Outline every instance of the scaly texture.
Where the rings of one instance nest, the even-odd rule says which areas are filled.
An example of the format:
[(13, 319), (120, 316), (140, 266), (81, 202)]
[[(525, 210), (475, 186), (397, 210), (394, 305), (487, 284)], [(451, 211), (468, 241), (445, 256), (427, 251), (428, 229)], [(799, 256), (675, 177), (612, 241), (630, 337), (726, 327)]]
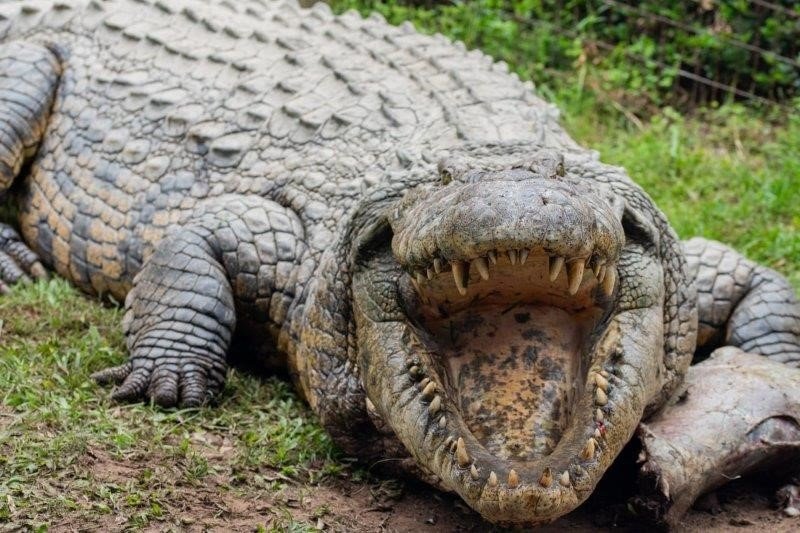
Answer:
[[(779, 360), (794, 361), (800, 345), (797, 304), (782, 278), (714, 245), (687, 244), (690, 261), (663, 215), (621, 169), (602, 164), (594, 153), (575, 144), (558, 124), (558, 112), (502, 64), (440, 36), (422, 36), (409, 24), (391, 27), (380, 16), (333, 15), (324, 3), (305, 11), (288, 2), (208, 0), (30, 0), (0, 2), (0, 192), (15, 192), (22, 238), (11, 228), (0, 227), (0, 286), (46, 275), (40, 260), (88, 293), (126, 302), (125, 329), (131, 360), (95, 375), (98, 381), (119, 383), (113, 397), (122, 400), (151, 399), (163, 406), (203, 404), (223, 386), (229, 353), (288, 370), (298, 389), (342, 448), (365, 459), (388, 459), (459, 495), (492, 522), (516, 524), (549, 521), (584, 501), (644, 417), (657, 411), (678, 387), (695, 352), (699, 310), (704, 343), (732, 343)], [(696, 303), (695, 272), (702, 294)]]

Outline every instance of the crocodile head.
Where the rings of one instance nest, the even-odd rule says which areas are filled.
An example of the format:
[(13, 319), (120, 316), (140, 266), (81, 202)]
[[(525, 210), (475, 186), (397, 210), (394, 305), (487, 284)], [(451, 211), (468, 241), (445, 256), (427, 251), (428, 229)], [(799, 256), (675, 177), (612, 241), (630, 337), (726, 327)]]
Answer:
[(655, 210), (643, 194), (634, 205), (606, 181), (564, 167), (563, 158), (546, 152), (527, 159), (480, 160), (461, 155), (439, 162), (440, 182), (412, 189), (386, 210), (385, 222), (374, 227), (356, 246), (353, 277), (356, 358), (371, 415), (393, 431), (418, 468), (441, 486), (454, 491), (487, 519), (502, 524), (528, 524), (549, 521), (569, 511), (585, 500), (632, 434), (646, 409), (661, 398), (669, 372), (664, 369), (665, 301), (664, 265), (650, 211)]

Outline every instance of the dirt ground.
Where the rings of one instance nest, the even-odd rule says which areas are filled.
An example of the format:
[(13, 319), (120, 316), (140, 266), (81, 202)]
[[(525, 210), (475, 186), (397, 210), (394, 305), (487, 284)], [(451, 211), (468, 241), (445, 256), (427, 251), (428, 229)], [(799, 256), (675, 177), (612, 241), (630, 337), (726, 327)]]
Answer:
[[(256, 494), (249, 490), (238, 493), (231, 490), (227, 476), (209, 479), (201, 486), (180, 488), (181, 493), (160, 521), (151, 523), (144, 531), (304, 531), (310, 529), (329, 531), (400, 532), (410, 531), (451, 532), (479, 532), (496, 530), (483, 521), (454, 495), (446, 494), (414, 481), (377, 477), (370, 482), (352, 481), (345, 476), (315, 485), (303, 485), (274, 474), (286, 485), (277, 492)], [(674, 531), (769, 531), (774, 533), (800, 531), (800, 518), (789, 518), (773, 507), (774, 488), (751, 480), (732, 482), (711, 497), (713, 511), (692, 509)], [(538, 531), (657, 531), (661, 529), (636, 520), (624, 503), (631, 492), (622, 474), (604, 480), (590, 499), (575, 512), (549, 525), (541, 527)], [(98, 453), (87, 465), (99, 480), (112, 481), (135, 477), (139, 469), (153, 467), (145, 463), (124, 465)], [(67, 519), (50, 525), (50, 531), (107, 531), (123, 529), (125, 522), (108, 515), (103, 522), (89, 523)]]

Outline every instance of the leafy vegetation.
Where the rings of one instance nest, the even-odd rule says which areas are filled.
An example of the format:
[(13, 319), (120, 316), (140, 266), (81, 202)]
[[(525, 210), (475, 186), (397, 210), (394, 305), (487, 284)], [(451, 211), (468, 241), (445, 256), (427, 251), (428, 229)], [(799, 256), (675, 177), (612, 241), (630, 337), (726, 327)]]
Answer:
[[(235, 506), (253, 507), (256, 518), (239, 528), (306, 531), (328, 516), (324, 505), (300, 518), (292, 495), (324, 479), (363, 475), (337, 454), (315, 420), (282, 379), (263, 380), (232, 372), (218, 407), (165, 411), (146, 405), (115, 405), (88, 379), (91, 372), (125, 359), (119, 311), (82, 297), (63, 280), (22, 286), (0, 299), (0, 529), (88, 528), (112, 530), (151, 527), (185, 528), (195, 523), (234, 527), (224, 520)], [(616, 68), (581, 58), (582, 41), (517, 25), (509, 14), (499, 13), (500, 2), (477, 1), (480, 10), (463, 4), (414, 8), (393, 3), (334, 1), (334, 8), (380, 9), (393, 23), (408, 18), (425, 31), (441, 31), (504, 60), (523, 77), (540, 81), (537, 91), (562, 107), (564, 125), (577, 140), (600, 151), (604, 160), (624, 166), (665, 211), (682, 236), (702, 235), (728, 242), (752, 257), (783, 272), (800, 288), (800, 115), (780, 116), (781, 110), (748, 108), (736, 103), (683, 116), (667, 106), (642, 112), (642, 101), (630, 79), (615, 87), (602, 81), (619, 75)], [(577, 18), (568, 23), (577, 28), (598, 22)], [(527, 18), (528, 11), (506, 10)]]
[(635, 92), (652, 105), (691, 105), (728, 102), (735, 97), (788, 101), (800, 95), (800, 9), (794, 1), (699, 0), (680, 2), (613, 0), (477, 0), (473, 1), (333, 0), (332, 4), (339, 10), (351, 7), (363, 12), (378, 11), (394, 23), (412, 19), (420, 29), (443, 33), (515, 65), (527, 78), (559, 84), (563, 79), (562, 72), (581, 65), (592, 69), (596, 79), (606, 90)]

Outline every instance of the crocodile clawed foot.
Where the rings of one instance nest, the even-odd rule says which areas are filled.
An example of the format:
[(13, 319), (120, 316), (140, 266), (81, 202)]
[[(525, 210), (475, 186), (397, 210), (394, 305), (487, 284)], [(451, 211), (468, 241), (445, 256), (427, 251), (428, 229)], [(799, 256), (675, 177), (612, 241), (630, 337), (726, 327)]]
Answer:
[(0, 294), (5, 294), (10, 290), (9, 286), (19, 283), (29, 282), (33, 279), (47, 279), (48, 275), (46, 270), (35, 253), (24, 243), (19, 235), (10, 225), (0, 224)]
[(151, 360), (132, 360), (121, 365), (104, 369), (90, 375), (99, 385), (118, 384), (111, 396), (115, 402), (129, 402), (150, 399), (154, 403), (162, 407), (198, 407), (208, 403), (221, 390), (221, 384), (217, 384), (215, 380), (209, 378), (206, 371), (200, 366), (193, 364), (179, 365), (175, 362), (167, 362), (161, 361), (159, 366), (154, 369)]

